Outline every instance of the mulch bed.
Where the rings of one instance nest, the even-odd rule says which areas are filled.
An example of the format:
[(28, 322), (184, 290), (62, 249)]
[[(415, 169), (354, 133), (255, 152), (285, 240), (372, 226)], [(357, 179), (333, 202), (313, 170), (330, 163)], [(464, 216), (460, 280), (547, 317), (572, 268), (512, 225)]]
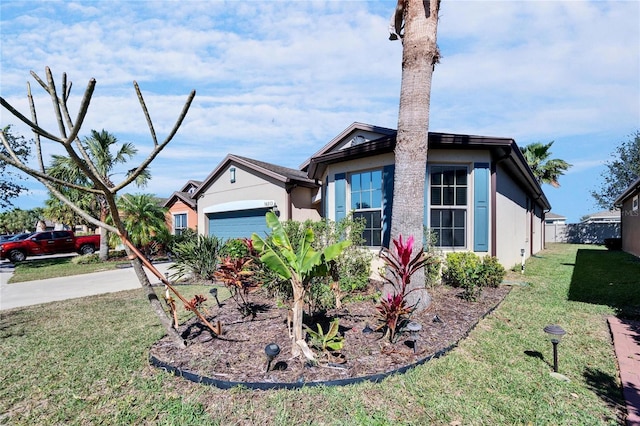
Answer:
[[(151, 347), (150, 356), (168, 366), (200, 376), (226, 382), (299, 384), (313, 382), (330, 382), (369, 376), (390, 372), (415, 363), (456, 344), (460, 339), (464, 338), (477, 322), (500, 303), (509, 291), (509, 287), (485, 288), (477, 302), (467, 302), (460, 297), (461, 289), (444, 286), (438, 286), (430, 290), (432, 301), (430, 308), (410, 318), (422, 325), (415, 347), (409, 333), (402, 333), (394, 344), (382, 332), (362, 333), (365, 327), (377, 328), (375, 301), (369, 300), (349, 303), (315, 318), (305, 317), (305, 323), (315, 331), (319, 322), (326, 331), (332, 318), (339, 318), (340, 334), (346, 339), (338, 357), (320, 353), (318, 366), (310, 366), (301, 358), (291, 358), (291, 343), (287, 326), (287, 308), (281, 306), (261, 292), (251, 295), (251, 301), (260, 308), (255, 317), (243, 317), (233, 299), (226, 300), (220, 308), (214, 307), (209, 310), (208, 318), (213, 325), (220, 321), (224, 333), (217, 338), (194, 318), (181, 325), (179, 329), (188, 344), (186, 348), (177, 348), (166, 336)], [(265, 346), (271, 343), (279, 344), (281, 352), (273, 361), (268, 373)]]

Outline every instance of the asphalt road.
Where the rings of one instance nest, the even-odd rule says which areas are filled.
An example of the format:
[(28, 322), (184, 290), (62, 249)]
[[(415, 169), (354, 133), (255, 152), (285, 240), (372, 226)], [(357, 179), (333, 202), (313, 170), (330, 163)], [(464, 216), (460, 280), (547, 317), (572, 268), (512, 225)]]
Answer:
[[(140, 288), (140, 284), (132, 267), (73, 276), (55, 278), (11, 284), (7, 283), (13, 272), (13, 265), (7, 261), (1, 261), (0, 266), (0, 310), (3, 310), (57, 301), (125, 290)], [(154, 265), (163, 275), (172, 263), (159, 263)], [(152, 284), (161, 282), (156, 276), (147, 271), (148, 276)]]

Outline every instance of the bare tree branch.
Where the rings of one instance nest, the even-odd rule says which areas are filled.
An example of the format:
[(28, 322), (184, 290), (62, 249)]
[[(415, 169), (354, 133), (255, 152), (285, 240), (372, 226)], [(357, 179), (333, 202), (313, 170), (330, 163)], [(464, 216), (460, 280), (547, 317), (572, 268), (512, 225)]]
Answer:
[[(188, 97), (177, 121), (172, 130), (165, 140), (161, 144), (156, 146), (146, 159), (139, 165), (133, 173), (120, 183), (113, 188), (114, 193), (133, 182), (137, 178), (173, 138), (184, 120), (192, 102), (196, 94), (196, 90), (193, 90)], [(145, 110), (145, 108), (143, 99), (141, 104)], [(151, 132), (153, 133), (153, 129), (150, 125)]]
[(135, 80), (133, 84), (144, 114), (153, 140), (154, 146), (157, 147), (158, 143), (155, 131), (153, 126), (152, 121), (142, 94), (138, 84)]
[(58, 99), (55, 87), (55, 83), (50, 68), (46, 66), (45, 70), (48, 86), (48, 90), (47, 90), (50, 95), (53, 105), (53, 107), (59, 130), (61, 137), (65, 140), (64, 144), (68, 143), (68, 140), (61, 110), (60, 105), (60, 100)]
[[(36, 148), (36, 157), (41, 171), (44, 172), (45, 170), (44, 163), (42, 155), (40, 135), (36, 132), (34, 132), (34, 137)], [(30, 107), (32, 119), (31, 119), (33, 123), (38, 124), (37, 115), (33, 98), (31, 91), (30, 85), (27, 81), (27, 94), (28, 100)]]
[(35, 132), (46, 138), (56, 142), (62, 143), (65, 141), (41, 128), (35, 123), (23, 115), (6, 101), (4, 98), (0, 97), (0, 104), (5, 108), (13, 115), (24, 123), (28, 126)]

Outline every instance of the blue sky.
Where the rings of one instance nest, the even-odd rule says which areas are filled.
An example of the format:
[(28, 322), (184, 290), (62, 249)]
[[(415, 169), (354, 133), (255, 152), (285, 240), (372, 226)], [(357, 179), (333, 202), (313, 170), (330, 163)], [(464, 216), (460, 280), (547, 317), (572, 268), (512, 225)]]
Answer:
[[(170, 131), (190, 90), (198, 92), (179, 134), (151, 165), (152, 181), (146, 189), (129, 189), (167, 197), (190, 179), (203, 180), (229, 152), (295, 168), (354, 121), (396, 128), (401, 74), (401, 43), (389, 41), (387, 27), (395, 1), (127, 1), (5, 1), (0, 2), (1, 96), (27, 114), (26, 83), (31, 82), (42, 127), (56, 131), (50, 101), (30, 75), (31, 69), (42, 76), (47, 65), (58, 80), (64, 71), (73, 83), (71, 106), (76, 108), (90, 77), (98, 81), (81, 137), (93, 129), (105, 129), (139, 148), (140, 158), (151, 149), (152, 141), (131, 82), (139, 82), (160, 140)], [(573, 222), (598, 209), (588, 192), (598, 188), (604, 165), (616, 147), (640, 126), (640, 1), (460, 1), (442, 0), (437, 40), (443, 57), (433, 76), (430, 125), (432, 131), (515, 138), (519, 146), (553, 140), (552, 155), (574, 164), (557, 188), (543, 186), (555, 212)], [(38, 183), (27, 181), (31, 191), (13, 203), (24, 209), (42, 206), (47, 194)], [(4, 109), (0, 113), (0, 125), (14, 124), (14, 134), (32, 135)], [(48, 142), (45, 154), (59, 152), (59, 148)]]

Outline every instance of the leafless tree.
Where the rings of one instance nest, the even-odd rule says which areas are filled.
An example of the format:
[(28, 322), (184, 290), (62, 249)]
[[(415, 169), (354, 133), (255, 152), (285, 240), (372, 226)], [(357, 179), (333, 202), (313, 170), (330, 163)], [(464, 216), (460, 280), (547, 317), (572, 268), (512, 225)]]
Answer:
[[(37, 166), (30, 166), (14, 152), (3, 132), (1, 139), (7, 155), (0, 153), (0, 159), (33, 177), (41, 183), (53, 194), (88, 222), (118, 235), (122, 241), (139, 281), (152, 308), (175, 343), (184, 347), (184, 342), (172, 325), (172, 320), (167, 315), (160, 300), (156, 295), (144, 270), (143, 265), (155, 275), (209, 327), (214, 334), (219, 334), (219, 329), (210, 324), (198, 310), (191, 303), (178, 293), (168, 280), (162, 275), (130, 241), (127, 235), (116, 204), (117, 193), (136, 180), (174, 137), (183, 121), (195, 96), (195, 90), (190, 93), (174, 126), (166, 138), (159, 142), (149, 113), (138, 84), (134, 81), (133, 85), (148, 125), (153, 143), (153, 148), (147, 157), (119, 183), (108, 182), (101, 175), (80, 141), (78, 136), (88, 111), (96, 83), (95, 79), (90, 80), (84, 93), (75, 120), (71, 116), (68, 105), (72, 85), (64, 72), (59, 93), (49, 67), (45, 68), (46, 82), (31, 70), (31, 75), (50, 96), (56, 121), (58, 126), (57, 134), (39, 127), (35, 104), (29, 83), (27, 83), (27, 93), (30, 109), (30, 118), (24, 115), (7, 102), (4, 98), (0, 97), (2, 106), (24, 123), (33, 131)], [(45, 169), (42, 148), (43, 138), (58, 144), (92, 182), (92, 186), (82, 186), (50, 176)], [(113, 221), (112, 225), (89, 214), (57, 190), (58, 186), (79, 190), (103, 197), (108, 206)]]

